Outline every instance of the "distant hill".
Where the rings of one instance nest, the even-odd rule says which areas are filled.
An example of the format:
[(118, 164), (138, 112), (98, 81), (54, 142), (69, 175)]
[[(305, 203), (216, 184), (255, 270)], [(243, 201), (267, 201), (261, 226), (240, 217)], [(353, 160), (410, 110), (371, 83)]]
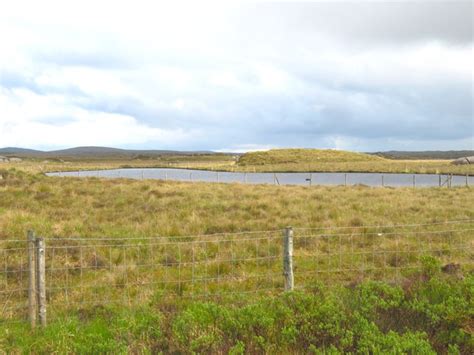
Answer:
[(3, 155), (18, 155), (27, 154), (32, 155), (39, 154), (42, 152), (35, 150), (31, 149), (19, 148), (11, 147), (7, 147), (5, 148), (0, 148), (0, 154)]
[(210, 151), (186, 151), (164, 150), (134, 150), (93, 146), (87, 146), (60, 150), (46, 151), (12, 147), (0, 148), (0, 156), (45, 159), (112, 159), (147, 159), (170, 155), (235, 155), (240, 156), (239, 165), (283, 164), (288, 163), (303, 163), (309, 161), (329, 162), (334, 161), (365, 161), (384, 158), (389, 159), (407, 159), (411, 160), (422, 159), (440, 159), (451, 160), (468, 156), (474, 156), (474, 150), (444, 151), (393, 151), (362, 153), (334, 150), (310, 149), (275, 149), (268, 151), (249, 152), (244, 154), (232, 153), (218, 153)]
[(63, 158), (68, 159), (99, 158), (125, 158), (129, 159), (138, 158), (151, 158), (166, 155), (198, 155), (221, 154), (225, 153), (217, 153), (210, 151), (184, 151), (162, 150), (132, 150), (104, 147), (92, 147), (77, 147), (68, 149), (49, 151), (44, 151), (12, 147), (0, 148), (0, 155), (9, 156), (13, 156), (25, 158)]
[(434, 159), (447, 160), (456, 159), (461, 157), (472, 156), (474, 155), (474, 150), (460, 150), (458, 151), (392, 151), (369, 153), (370, 154), (375, 155), (390, 159), (411, 160), (418, 160), (416, 159), (425, 160)]
[(322, 163), (341, 162), (370, 161), (384, 160), (382, 158), (374, 155), (338, 150), (304, 149), (274, 149), (267, 151), (259, 151), (246, 153), (241, 156), (237, 164), (243, 166), (262, 165), (285, 164), (301, 164), (318, 162)]

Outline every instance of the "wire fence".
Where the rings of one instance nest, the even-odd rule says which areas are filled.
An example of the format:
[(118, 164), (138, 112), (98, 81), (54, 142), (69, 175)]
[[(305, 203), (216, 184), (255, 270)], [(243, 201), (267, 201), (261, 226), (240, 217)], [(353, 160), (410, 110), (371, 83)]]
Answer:
[(92, 170), (61, 172), (51, 172), (46, 174), (47, 176), (70, 177), (122, 178), (143, 180), (148, 179), (153, 179), (189, 182), (204, 182), (227, 183), (286, 185), (301, 185), (305, 186), (322, 185), (341, 185), (346, 186), (363, 185), (375, 187), (443, 187), (449, 188), (454, 187), (468, 187), (474, 185), (474, 176), (467, 174), (463, 175), (443, 174), (420, 174), (398, 173), (349, 173), (327, 172), (300, 173), (294, 172), (282, 173), (258, 172), (233, 172), (187, 169), (152, 168), (142, 169), (126, 168), (128, 169), (96, 170)]
[[(435, 257), (450, 272), (472, 272), (474, 268), (474, 219), (402, 225), (292, 228), (292, 247), (288, 250), (288, 229), (206, 235), (145, 238), (45, 238), (44, 267), (48, 319), (93, 305), (115, 304), (129, 306), (167, 297), (176, 300), (183, 298), (221, 297), (259, 293), (269, 294), (282, 292), (287, 288), (288, 270), (283, 268), (291, 257), (291, 272), (296, 289), (310, 288), (317, 284), (328, 286), (354, 284), (366, 279), (400, 283), (420, 274), (425, 256)], [(27, 243), (26, 239), (9, 239), (0, 241), (0, 322), (22, 322), (28, 319), (30, 282)]]

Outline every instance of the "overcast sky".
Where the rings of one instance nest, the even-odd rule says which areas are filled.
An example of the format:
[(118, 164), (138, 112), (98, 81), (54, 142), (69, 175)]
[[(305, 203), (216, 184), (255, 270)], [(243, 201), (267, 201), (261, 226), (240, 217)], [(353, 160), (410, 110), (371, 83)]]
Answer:
[(3, 3), (0, 13), (0, 145), (52, 149), (84, 145), (96, 145), (128, 148), (241, 151), (277, 147), (306, 147), (347, 149), (360, 151), (397, 150), (474, 149), (473, 86), (473, 6), (471, 1), (373, 1), (267, 2), (224, 5), (217, 2), (194, 1), (162, 6), (142, 1), (15, 1)]

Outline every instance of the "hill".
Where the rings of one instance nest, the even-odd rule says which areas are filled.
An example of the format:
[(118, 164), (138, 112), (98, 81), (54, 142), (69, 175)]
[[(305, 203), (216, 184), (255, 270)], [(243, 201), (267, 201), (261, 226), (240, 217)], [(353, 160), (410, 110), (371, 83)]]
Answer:
[(364, 162), (377, 161), (385, 160), (379, 156), (338, 150), (303, 149), (273, 149), (268, 151), (264, 151), (250, 152), (242, 155), (237, 164), (241, 166), (260, 165), (293, 164), (324, 163)]
[(19, 156), (27, 156), (25, 155), (34, 156), (40, 155), (42, 152), (37, 150), (21, 148), (13, 147), (7, 147), (3, 148), (0, 148), (0, 154), (3, 155), (8, 156), (12, 155)]
[(388, 151), (384, 152), (368, 153), (390, 159), (411, 160), (449, 160), (474, 155), (474, 150), (460, 150), (456, 151)]
[(119, 159), (148, 158), (166, 155), (197, 155), (222, 154), (209, 151), (184, 151), (162, 150), (131, 150), (106, 147), (88, 146), (90, 147), (78, 147), (60, 150), (47, 151), (10, 147), (4, 148), (0, 148), (0, 155), (11, 156), (16, 156), (26, 158), (74, 158), (78, 159), (91, 158), (112, 158)]

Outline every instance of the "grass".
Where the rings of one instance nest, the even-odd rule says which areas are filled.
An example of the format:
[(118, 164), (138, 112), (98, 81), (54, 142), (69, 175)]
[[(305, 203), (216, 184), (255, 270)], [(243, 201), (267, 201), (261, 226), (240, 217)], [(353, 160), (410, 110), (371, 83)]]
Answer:
[[(49, 290), (50, 327), (32, 334), (23, 323), (0, 322), (0, 348), (7, 352), (86, 352), (93, 347), (99, 352), (230, 352), (234, 353), (291, 352), (398, 352), (433, 351), (470, 353), (473, 347), (472, 334), (472, 233), (413, 236), (410, 231), (436, 231), (437, 227), (404, 229), (395, 237), (389, 234), (394, 229), (363, 227), (370, 225), (414, 224), (474, 218), (474, 190), (469, 188), (403, 188), (267, 186), (232, 184), (185, 183), (145, 180), (44, 177), (26, 163), (21, 169), (0, 170), (0, 240), (25, 238), (26, 230), (33, 229), (40, 235), (53, 238), (47, 243), (64, 248), (48, 254), (48, 265), (58, 268), (47, 273), (49, 282), (59, 290)], [(119, 245), (121, 237), (152, 238), (166, 242), (178, 239), (158, 237), (278, 229), (288, 226), (320, 228), (348, 226), (349, 237), (330, 238), (331, 229), (322, 229), (324, 236), (304, 239), (302, 230), (295, 230), (295, 284), (305, 290), (282, 296), (281, 259), (263, 262), (219, 263), (219, 257), (281, 255), (281, 231), (261, 245), (252, 238), (241, 244), (218, 241), (218, 237), (200, 247), (182, 243), (179, 251), (175, 246), (150, 245), (139, 240), (133, 246), (101, 247), (90, 242), (93, 247), (77, 253), (78, 245), (54, 238), (69, 237), (95, 238), (114, 237)], [(13, 253), (6, 258), (9, 275), (0, 271), (0, 287), (14, 287), (25, 266), (25, 255)], [(175, 281), (179, 277), (203, 278), (219, 275), (224, 279), (219, 283), (186, 283), (165, 288), (155, 281)], [(448, 263), (460, 264), (460, 268), (453, 275), (441, 272), (441, 266)], [(25, 294), (19, 293), (0, 303), (5, 306), (24, 301)], [(192, 258), (206, 267), (177, 267), (178, 263)], [(228, 296), (198, 297), (203, 291), (218, 292), (233, 291)], [(269, 272), (277, 275), (269, 281), (266, 277), (248, 277)], [(382, 236), (356, 236), (360, 233), (382, 232)], [(79, 275), (77, 264), (88, 267)], [(384, 250), (380, 257), (370, 251)], [(239, 293), (260, 288), (261, 292)], [(11, 314), (13, 319), (25, 313)], [(435, 252), (422, 253), (429, 248)]]
[(396, 173), (420, 173), (445, 174), (449, 173), (458, 174), (474, 174), (474, 166), (464, 165), (452, 165), (450, 160), (392, 160), (373, 155), (345, 151), (331, 150), (303, 149), (276, 149), (264, 152), (252, 152), (244, 154), (238, 161), (236, 170), (263, 172), (303, 172), (307, 171), (318, 172), (373, 172)]
[(474, 198), (474, 190), (469, 188), (432, 188), (428, 189), (355, 187), (252, 186), (238, 184), (184, 183), (156, 180), (139, 181), (122, 179), (115, 180), (92, 178), (55, 178), (15, 171), (3, 171), (4, 180), (0, 180), (0, 238), (23, 238), (26, 230), (32, 228), (42, 235), (55, 236), (101, 236), (105, 235), (124, 236), (186, 235), (253, 230), (277, 229), (288, 225), (309, 227), (359, 225), (416, 223), (422, 221), (474, 218), (471, 202)]
[(346, 151), (334, 150), (306, 149), (273, 149), (268, 151), (264, 151), (250, 152), (242, 155), (238, 162), (238, 165), (243, 166), (266, 165), (293, 164), (305, 164), (317, 162), (320, 163), (368, 162), (376, 162), (386, 160), (382, 158), (374, 155)]
[(0, 167), (5, 169), (14, 168), (32, 173), (58, 171), (94, 170), (99, 169), (132, 168), (156, 168), (163, 167), (214, 170), (223, 171), (264, 172), (373, 172), (396, 173), (417, 173), (474, 175), (474, 165), (453, 165), (450, 160), (394, 160), (372, 155), (344, 151), (305, 149), (278, 149), (265, 152), (253, 152), (244, 154), (239, 158), (229, 155), (211, 155), (179, 156), (173, 155), (156, 158), (118, 159), (103, 159), (87, 160), (75, 159), (65, 162), (53, 159), (47, 160), (35, 160), (27, 159), (21, 162), (9, 163), (1, 163)]

